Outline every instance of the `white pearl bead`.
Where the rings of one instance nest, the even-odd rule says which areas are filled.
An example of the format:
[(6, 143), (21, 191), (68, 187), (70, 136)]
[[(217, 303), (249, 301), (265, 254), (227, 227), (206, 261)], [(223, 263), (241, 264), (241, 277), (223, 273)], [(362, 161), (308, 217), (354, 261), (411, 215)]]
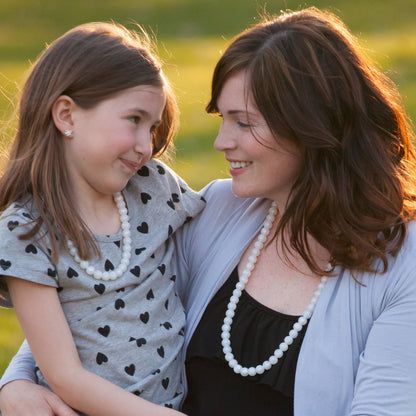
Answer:
[(312, 314), (312, 312), (308, 310), (304, 312), (302, 316), (306, 319), (307, 319), (307, 320), (311, 318)]
[(257, 365), (259, 366), (256, 366), (255, 370), (257, 374), (263, 374), (265, 370), (265, 368), (261, 365)]
[(282, 342), (281, 344), (280, 342), (279, 349), (283, 352), (287, 351), (288, 347), (288, 345), (284, 342)]
[(293, 325), (293, 329), (297, 331), (298, 332), (300, 332), (302, 329), (302, 325), (301, 325), (297, 322)]
[(267, 361), (264, 361), (262, 365), (265, 370), (269, 370), (272, 366), (273, 365), (269, 362), (271, 361), (265, 360)]
[(226, 355), (225, 353), (225, 357), (228, 362), (232, 360), (234, 357), (235, 356), (231, 353), (227, 353)]
[(229, 339), (222, 339), (221, 343), (223, 347), (225, 346), (229, 346), (231, 343)]
[(240, 374), (244, 377), (246, 377), (248, 374), (248, 369), (245, 367), (243, 367), (240, 372)]
[(298, 320), (298, 321), (302, 326), (306, 324), (307, 320), (302, 316), (300, 316)]
[(240, 374), (241, 372), (242, 366), (239, 364), (237, 364), (233, 369), (236, 374)]
[[(223, 347), (223, 350), (224, 354), (231, 353), (232, 351), (231, 347), (230, 346), (227, 346)], [(231, 367), (231, 362), (229, 363), (230, 365)]]
[(236, 303), (238, 302), (239, 298), (240, 297), (242, 292), (240, 292), (242, 291), (238, 289), (234, 289), (233, 292), (233, 296), (235, 296), (237, 298)]
[(238, 365), (237, 361), (235, 359), (231, 359), (233, 360), (230, 360), (229, 365), (232, 369), (233, 368)]
[(248, 370), (248, 375), (252, 376), (256, 375), (256, 369), (254, 367), (250, 367)]
[(293, 329), (289, 331), (289, 336), (293, 339), (295, 339), (298, 335), (298, 331), (297, 331)]
[(291, 336), (287, 336), (284, 338), (284, 342), (288, 345), (291, 345), (293, 342), (293, 338)]
[(232, 318), (234, 317), (235, 312), (229, 308), (226, 312), (226, 316)]
[(230, 325), (224, 324), (223, 324), (221, 328), (223, 332), (224, 331), (229, 332), (231, 329)]
[(234, 304), (238, 303), (239, 299), (239, 297), (238, 297), (234, 295), (230, 297), (230, 302), (234, 303)]
[(274, 355), (270, 357), (268, 361), (273, 365), (274, 365), (278, 362), (278, 358)]
[(275, 357), (279, 359), (280, 358), (283, 356), (283, 352), (280, 348), (280, 347), (279, 345), (279, 349), (275, 350), (274, 355)]

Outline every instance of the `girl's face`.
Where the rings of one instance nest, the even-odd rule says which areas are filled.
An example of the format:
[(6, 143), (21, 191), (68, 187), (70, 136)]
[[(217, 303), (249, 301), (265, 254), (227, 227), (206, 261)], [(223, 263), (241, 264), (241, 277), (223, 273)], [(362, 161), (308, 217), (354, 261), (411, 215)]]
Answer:
[[(232, 177), (232, 192), (239, 197), (258, 197), (276, 200), (281, 208), (285, 206), (289, 193), (300, 171), (301, 163), (300, 151), (290, 142), (274, 136), (262, 115), (258, 110), (249, 95), (247, 101), (246, 90), (246, 72), (240, 72), (230, 77), (225, 83), (216, 104), (223, 119), (215, 144), (216, 150), (224, 152), (226, 158), (230, 164), (230, 173)], [(277, 141), (283, 142), (280, 146)]]
[(78, 195), (111, 195), (123, 189), (131, 177), (151, 158), (153, 131), (160, 123), (166, 100), (166, 96), (163, 88), (147, 85), (142, 85), (124, 90), (112, 97), (102, 101), (92, 109), (83, 109), (77, 106), (72, 113), (73, 129), (73, 137), (65, 139), (65, 154), (72, 184)]

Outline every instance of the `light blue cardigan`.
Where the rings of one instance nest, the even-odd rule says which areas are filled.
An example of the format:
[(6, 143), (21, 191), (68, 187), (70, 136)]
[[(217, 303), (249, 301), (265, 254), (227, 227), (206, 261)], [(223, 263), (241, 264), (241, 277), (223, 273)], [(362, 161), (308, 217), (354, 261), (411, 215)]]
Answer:
[[(298, 361), (295, 382), (294, 415), (302, 416), (416, 416), (416, 223), (409, 225), (405, 244), (396, 258), (390, 260), (388, 272), (382, 275), (364, 274), (356, 276), (364, 285), (357, 284), (347, 271), (336, 270), (338, 276), (329, 279), (320, 297), (304, 338)], [(204, 311), (210, 300), (237, 264), (243, 252), (261, 227), (270, 204), (269, 200), (239, 199), (232, 194), (229, 180), (219, 180), (208, 185), (202, 192), (207, 202), (205, 210), (176, 234), (177, 254), (177, 279), (178, 289), (187, 309), (187, 328), (184, 353), (191, 337)], [(26, 347), (23, 352), (16, 356), (2, 380), (3, 384), (17, 378), (33, 379), (33, 362)]]
[[(416, 223), (409, 226), (405, 244), (396, 259), (391, 259), (388, 272), (382, 275), (364, 274), (356, 276), (364, 285), (357, 284), (346, 270), (336, 270), (338, 276), (330, 279), (323, 290), (309, 324), (300, 352), (295, 379), (294, 416), (416, 416)], [(268, 200), (239, 199), (232, 194), (230, 179), (210, 183), (202, 192), (208, 203), (203, 213), (177, 233), (178, 289), (187, 309), (187, 330), (185, 340), (186, 347), (209, 301), (229, 276), (246, 248), (261, 227), (270, 205)]]

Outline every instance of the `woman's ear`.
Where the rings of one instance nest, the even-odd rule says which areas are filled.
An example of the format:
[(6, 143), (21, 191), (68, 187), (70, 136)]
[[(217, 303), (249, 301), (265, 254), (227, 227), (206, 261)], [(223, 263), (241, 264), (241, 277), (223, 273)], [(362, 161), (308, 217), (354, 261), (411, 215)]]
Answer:
[(75, 103), (72, 98), (66, 95), (60, 95), (56, 100), (52, 107), (52, 115), (56, 128), (64, 135), (68, 137), (72, 136), (73, 124), (73, 119), (72, 115), (75, 108)]

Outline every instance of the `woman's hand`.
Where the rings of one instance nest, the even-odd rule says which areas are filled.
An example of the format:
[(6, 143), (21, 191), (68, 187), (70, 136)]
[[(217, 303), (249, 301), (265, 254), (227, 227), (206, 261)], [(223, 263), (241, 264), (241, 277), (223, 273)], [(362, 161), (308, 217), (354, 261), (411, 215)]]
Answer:
[(78, 413), (74, 412), (67, 404), (51, 391), (26, 380), (15, 380), (5, 385), (0, 392), (0, 407), (2, 416), (78, 416)]

